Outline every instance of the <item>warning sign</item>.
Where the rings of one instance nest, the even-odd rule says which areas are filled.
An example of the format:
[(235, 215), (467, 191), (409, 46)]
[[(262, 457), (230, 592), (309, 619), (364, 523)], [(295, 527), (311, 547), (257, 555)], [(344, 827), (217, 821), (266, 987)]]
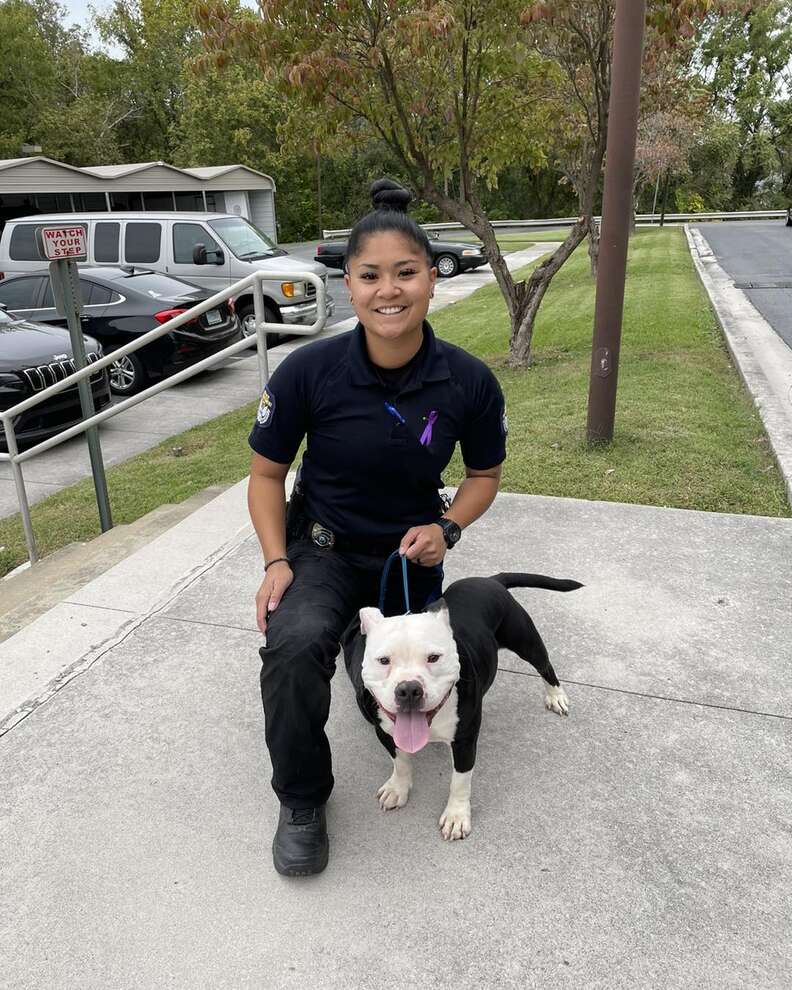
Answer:
[(87, 228), (83, 225), (40, 227), (37, 231), (37, 237), (41, 254), (48, 260), (66, 260), (83, 261), (87, 260)]

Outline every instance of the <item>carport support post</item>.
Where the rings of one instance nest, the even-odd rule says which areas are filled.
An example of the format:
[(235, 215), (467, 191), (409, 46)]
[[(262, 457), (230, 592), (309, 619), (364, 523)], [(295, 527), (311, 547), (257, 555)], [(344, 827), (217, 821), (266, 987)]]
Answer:
[(611, 442), (613, 436), (619, 351), (622, 321), (626, 264), (632, 206), (633, 173), (638, 115), (646, 0), (616, 0), (611, 90), (608, 119), (608, 136), (594, 326), (588, 412), (587, 439), (590, 444)]
[[(68, 260), (51, 261), (49, 267), (55, 301), (62, 304), (71, 340), (74, 363), (77, 371), (87, 366), (82, 328), (80, 322), (79, 278), (76, 262)], [(85, 430), (88, 445), (102, 533), (113, 527), (105, 474), (97, 426)], [(83, 419), (88, 419), (95, 414), (91, 387), (88, 377), (77, 382)]]
[(253, 285), (254, 307), (254, 313), (256, 324), (257, 351), (260, 380), (260, 390), (263, 392), (269, 378), (267, 347), (267, 331), (261, 328), (266, 319), (265, 308), (261, 280), (256, 278)]

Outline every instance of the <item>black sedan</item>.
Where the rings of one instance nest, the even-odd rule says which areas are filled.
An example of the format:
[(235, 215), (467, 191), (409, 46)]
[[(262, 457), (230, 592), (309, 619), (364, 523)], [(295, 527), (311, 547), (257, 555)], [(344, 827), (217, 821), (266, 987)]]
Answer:
[[(69, 334), (63, 329), (28, 322), (8, 313), (0, 305), (0, 410), (5, 411), (74, 373), (76, 369)], [(30, 446), (81, 421), (83, 416), (76, 384), (15, 417), (14, 432), (20, 449)], [(100, 411), (111, 402), (107, 371), (103, 369), (90, 376), (95, 411)], [(86, 335), (85, 346), (88, 362), (93, 363), (103, 355), (97, 340)], [(8, 447), (4, 429), (0, 422), (0, 450), (7, 451)]]
[[(187, 282), (141, 268), (80, 268), (79, 273), (83, 305), (81, 319), (83, 331), (98, 340), (106, 353), (125, 345), (210, 296), (210, 292)], [(203, 315), (110, 365), (110, 386), (113, 393), (124, 396), (140, 391), (148, 385), (201, 360), (242, 338), (240, 323), (227, 301)], [(65, 326), (65, 319), (56, 312), (48, 272), (13, 276), (0, 281), (0, 303), (20, 316), (50, 325)]]
[[(475, 269), (487, 263), (482, 244), (475, 242), (459, 242), (442, 240), (437, 236), (430, 235), (430, 242), (435, 266), (440, 277), (453, 277), (461, 272)], [(320, 242), (317, 246), (314, 260), (323, 264), (329, 268), (344, 270), (346, 256), (347, 240)]]

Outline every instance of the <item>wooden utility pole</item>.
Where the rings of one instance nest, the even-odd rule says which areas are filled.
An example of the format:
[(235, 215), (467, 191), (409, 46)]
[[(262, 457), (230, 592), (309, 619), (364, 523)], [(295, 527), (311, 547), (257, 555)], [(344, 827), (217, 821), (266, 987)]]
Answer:
[(587, 429), (588, 443), (608, 443), (613, 436), (627, 253), (631, 215), (634, 162), (638, 115), (646, 0), (616, 0), (611, 91), (609, 105), (608, 136), (595, 311)]

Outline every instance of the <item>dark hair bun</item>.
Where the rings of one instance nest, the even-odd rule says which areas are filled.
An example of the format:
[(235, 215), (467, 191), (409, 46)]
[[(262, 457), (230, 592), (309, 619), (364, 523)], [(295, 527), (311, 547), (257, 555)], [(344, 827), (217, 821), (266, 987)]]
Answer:
[(374, 210), (391, 210), (406, 214), (412, 198), (410, 192), (392, 180), (386, 178), (382, 178), (373, 182), (369, 188)]

